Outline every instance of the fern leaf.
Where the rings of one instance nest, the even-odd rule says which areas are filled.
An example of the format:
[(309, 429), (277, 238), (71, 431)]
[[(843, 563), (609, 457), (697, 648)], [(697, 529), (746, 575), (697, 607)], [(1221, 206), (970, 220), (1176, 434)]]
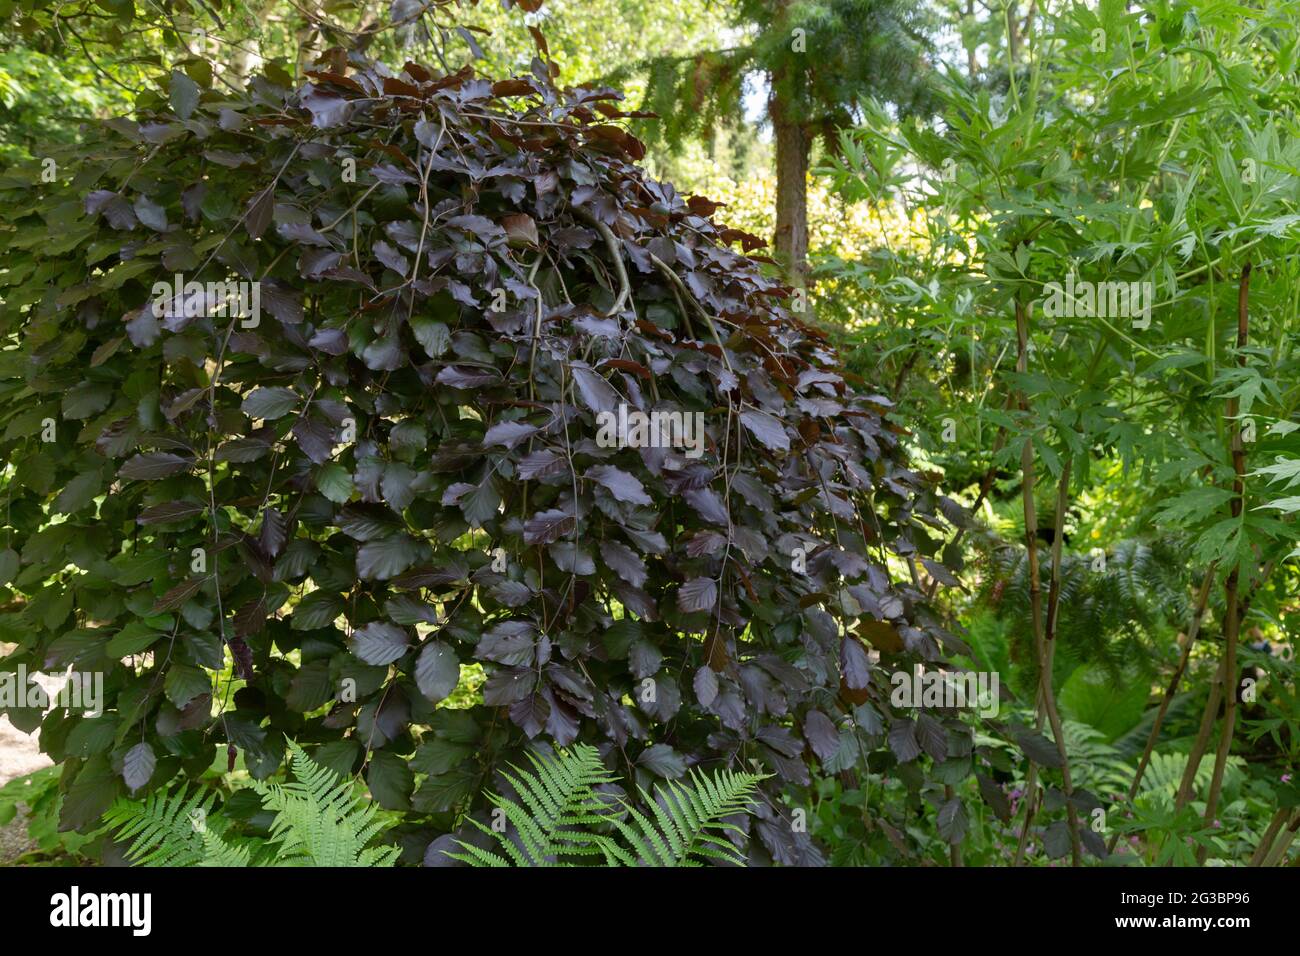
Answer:
[[(519, 798), (518, 802), (495, 795), (489, 798), (510, 826), (510, 831), (503, 833), (474, 821), (475, 826), (491, 835), (509, 859), (520, 866), (566, 865), (572, 857), (611, 856), (604, 837), (588, 829), (604, 823), (609, 803), (594, 789), (613, 780), (593, 746), (580, 745), (573, 750), (550, 758), (526, 754), (533, 771), (512, 767), (513, 773), (502, 774)], [(478, 855), (466, 844), (460, 843), (469, 855), (449, 854), (473, 865), (498, 865), (497, 860), (505, 861), (497, 854)]]
[(672, 781), (656, 789), (653, 797), (640, 790), (641, 802), (649, 809), (648, 813), (627, 801), (613, 801), (594, 788), (614, 781), (593, 747), (581, 745), (551, 757), (528, 756), (533, 772), (514, 767), (514, 774), (502, 774), (518, 796), (518, 802), (495, 794), (488, 797), (510, 826), (505, 833), (471, 819), (474, 826), (491, 836), (497, 845), (491, 850), (458, 841), (460, 850), (446, 855), (473, 866), (535, 866), (568, 865), (577, 860), (601, 857), (607, 866), (698, 866), (709, 860), (743, 866), (745, 857), (727, 835), (744, 831), (726, 819), (749, 812), (760, 775), (719, 771), (710, 777), (694, 771), (688, 784)]

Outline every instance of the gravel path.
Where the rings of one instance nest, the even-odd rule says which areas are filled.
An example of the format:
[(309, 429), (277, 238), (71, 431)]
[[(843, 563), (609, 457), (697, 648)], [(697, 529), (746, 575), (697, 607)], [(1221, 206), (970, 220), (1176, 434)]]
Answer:
[[(0, 785), (49, 765), (52, 761), (40, 752), (36, 738), (15, 729), (5, 717), (0, 717)], [(7, 865), (11, 860), (35, 846), (27, 836), (24, 817), (20, 815), (7, 825), (0, 828), (0, 865)], [(0, 657), (12, 648), (0, 644)]]
[[(6, 718), (0, 716), (0, 785), (49, 765), (51, 761), (45, 755), (40, 753), (35, 739), (15, 729)], [(23, 853), (36, 848), (35, 844), (27, 837), (25, 815), (21, 812), (8, 824), (0, 828), (0, 866), (8, 865), (11, 861)]]

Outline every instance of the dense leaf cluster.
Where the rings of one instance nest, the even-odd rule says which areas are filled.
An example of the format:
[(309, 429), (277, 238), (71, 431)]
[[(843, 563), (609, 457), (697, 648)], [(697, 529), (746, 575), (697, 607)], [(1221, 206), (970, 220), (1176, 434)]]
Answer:
[[(878, 751), (920, 789), (919, 762), (969, 753), (969, 731), (951, 714), (895, 711), (879, 647), (899, 669), (959, 645), (924, 604), (922, 575), (951, 579), (931, 557), (960, 511), (907, 466), (887, 399), (856, 388), (822, 335), (793, 316), (789, 292), (729, 244), (756, 240), (713, 223), (715, 205), (646, 178), (612, 90), (557, 91), (540, 59), (532, 75), (498, 82), (408, 65), (400, 72), (333, 53), (301, 88), (274, 67), (239, 94), (206, 87), (202, 70), (172, 73), (169, 93), (89, 134), (93, 149), (57, 157), (58, 183), (42, 184), (39, 169), (9, 172), (0, 184), (6, 269), (0, 324), (0, 455), (7, 464), (0, 562), (0, 638), (19, 645), (3, 667), (104, 673), (107, 714), (93, 719), (67, 709), (7, 711), (64, 767), (64, 826), (87, 828), (116, 797), (208, 768), (217, 744), (263, 779), (282, 765), (288, 739), (315, 746), (314, 759), (343, 772), (362, 772), (382, 806), (407, 811), (412, 847), (452, 828), (528, 741), (593, 744), (630, 782), (647, 787), (699, 765), (769, 772), (756, 820), (759, 852), (790, 863), (817, 855), (775, 794), (810, 782), (809, 766), (848, 772)], [(600, 433), (619, 410), (702, 414), (703, 449), (625, 447)], [(160, 297), (153, 284), (259, 281), (260, 319), (218, 314), (210, 287)]]

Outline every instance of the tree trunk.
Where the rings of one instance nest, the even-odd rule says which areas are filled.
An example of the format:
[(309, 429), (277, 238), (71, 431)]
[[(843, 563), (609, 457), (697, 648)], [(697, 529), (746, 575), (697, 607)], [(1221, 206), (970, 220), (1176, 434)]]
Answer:
[(1014, 71), (1020, 47), (1020, 37), (1018, 19), (1018, 4), (1015, 0), (1011, 0), (1004, 14), (1006, 21), (1010, 70)]
[(807, 202), (806, 184), (810, 152), (810, 138), (803, 126), (790, 116), (784, 104), (774, 95), (770, 104), (770, 113), (773, 124), (776, 167), (776, 222), (774, 245), (778, 258), (787, 266), (792, 284), (802, 287), (806, 286), (808, 241)]
[[(966, 47), (968, 73), (970, 82), (974, 84), (977, 78), (979, 69), (976, 53), (976, 47), (974, 45)], [(966, 13), (966, 18), (967, 22), (973, 25), (975, 22), (975, 0), (967, 0)]]

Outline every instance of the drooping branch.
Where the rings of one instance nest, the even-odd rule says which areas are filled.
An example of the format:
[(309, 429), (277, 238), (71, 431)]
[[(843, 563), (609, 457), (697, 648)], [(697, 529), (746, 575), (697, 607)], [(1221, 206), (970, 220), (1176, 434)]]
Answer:
[(617, 238), (607, 225), (594, 218), (583, 213), (585, 218), (589, 220), (602, 235), (614, 265), (616, 274), (619, 280), (619, 293), (614, 303), (604, 315), (611, 316), (620, 314), (630, 295), (630, 284), (623, 258), (623, 254)]

